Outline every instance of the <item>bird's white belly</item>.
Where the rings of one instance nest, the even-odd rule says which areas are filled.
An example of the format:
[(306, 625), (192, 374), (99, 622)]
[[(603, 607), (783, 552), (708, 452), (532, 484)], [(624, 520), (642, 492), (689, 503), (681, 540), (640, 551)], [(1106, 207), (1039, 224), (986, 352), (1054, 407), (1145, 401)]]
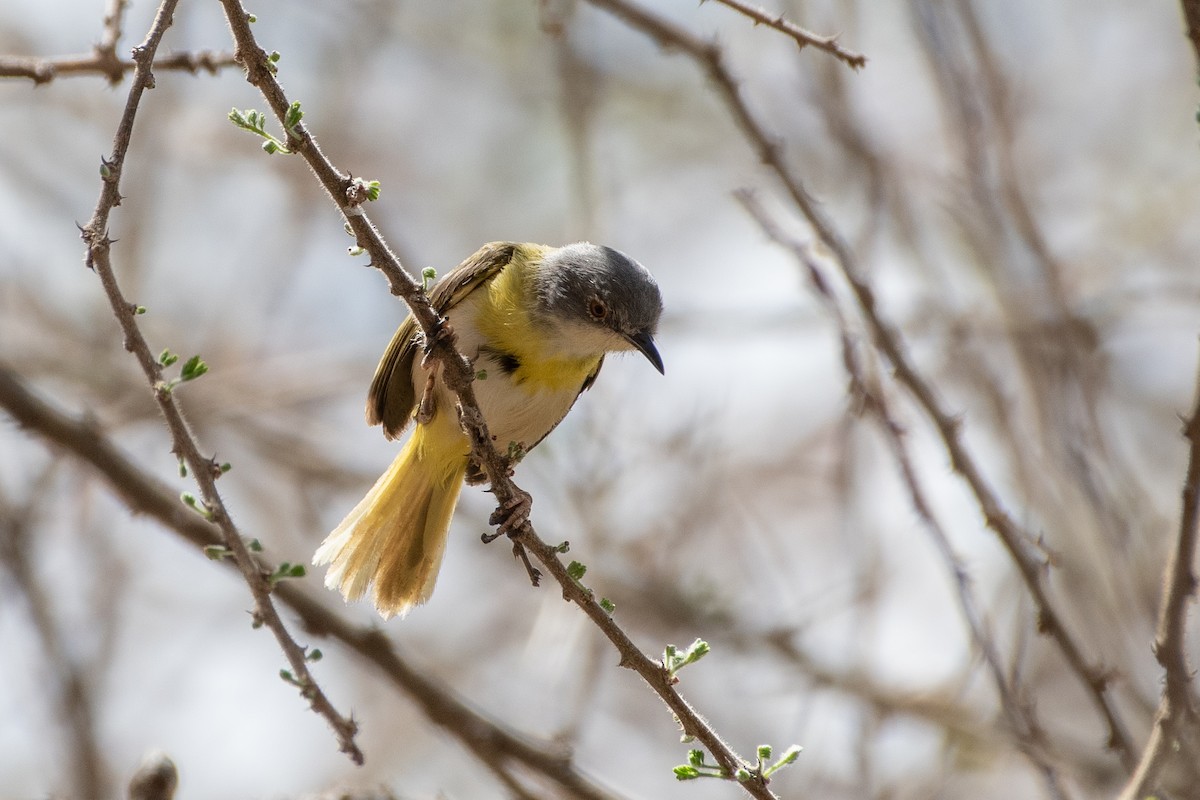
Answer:
[(482, 412), (498, 449), (503, 453), (511, 442), (531, 447), (539, 441), (562, 420), (578, 396), (581, 387), (567, 390), (534, 389), (527, 383), (518, 384), (491, 359), (484, 355), (475, 360), (476, 371), (485, 373), (486, 377), (477, 379), (473, 385)]
[[(561, 421), (578, 397), (582, 384), (561, 389), (540, 387), (528, 381), (517, 383), (495, 357), (488, 353), (472, 317), (478, 312), (475, 297), (469, 297), (448, 312), (449, 321), (455, 332), (457, 348), (472, 362), (477, 377), (472, 386), (497, 449), (503, 454), (513, 442), (531, 448)], [(439, 412), (454, 413), (458, 400), (439, 380), (437, 405)], [(420, 365), (421, 358), (416, 358), (413, 367), (414, 387), (423, 387), (427, 373)], [(418, 389), (418, 401), (422, 392)]]

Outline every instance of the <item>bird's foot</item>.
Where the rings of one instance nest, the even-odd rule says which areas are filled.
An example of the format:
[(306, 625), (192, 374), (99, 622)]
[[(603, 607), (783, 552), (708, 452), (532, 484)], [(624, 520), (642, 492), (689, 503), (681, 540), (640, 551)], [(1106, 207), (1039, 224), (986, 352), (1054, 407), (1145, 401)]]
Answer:
[(482, 534), (482, 542), (489, 543), (503, 535), (508, 535), (512, 539), (514, 556), (522, 561), (533, 586), (538, 586), (541, 578), (541, 573), (532, 563), (526, 549), (517, 536), (528, 523), (532, 502), (531, 495), (517, 488), (516, 496), (496, 509), (489, 519), (489, 523), (498, 526), (495, 532)]
[(415, 419), (418, 424), (428, 424), (433, 418), (436, 410), (435, 389), (436, 368), (429, 372), (415, 416)]
[(489, 518), (489, 524), (498, 526), (494, 532), (483, 534), (481, 538), (486, 544), (503, 535), (511, 536), (519, 532), (528, 522), (532, 504), (532, 499), (530, 495), (520, 489), (516, 489), (516, 496), (496, 509)]
[(456, 335), (447, 318), (441, 316), (436, 330), (432, 337), (427, 337), (423, 347), (423, 355), (421, 363), (422, 368), (429, 369), (430, 365), (432, 352), (437, 344), (444, 341), (453, 346), (456, 341)]

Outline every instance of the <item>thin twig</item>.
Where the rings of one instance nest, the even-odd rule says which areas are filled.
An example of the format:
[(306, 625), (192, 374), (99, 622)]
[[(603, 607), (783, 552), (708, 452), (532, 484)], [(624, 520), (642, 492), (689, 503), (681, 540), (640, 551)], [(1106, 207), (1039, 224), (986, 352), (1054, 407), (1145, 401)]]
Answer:
[(814, 33), (788, 20), (781, 14), (772, 15), (763, 8), (746, 3), (741, 0), (714, 0), (750, 18), (757, 24), (765, 25), (781, 32), (793, 38), (801, 49), (810, 46), (828, 52), (854, 69), (860, 69), (866, 65), (867, 59), (865, 55), (842, 47), (837, 41), (837, 35), (823, 36)]
[(1132, 740), (1109, 693), (1112, 675), (1102, 667), (1089, 662), (1066, 621), (1051, 600), (1045, 578), (1045, 563), (1036, 551), (1037, 538), (1025, 531), (1007, 511), (963, 440), (960, 418), (945, 410), (938, 395), (909, 358), (901, 333), (881, 318), (871, 287), (866, 281), (851, 248), (804, 185), (788, 168), (779, 142), (771, 138), (741, 96), (737, 83), (726, 66), (721, 48), (626, 0), (588, 0), (591, 4), (609, 11), (651, 38), (667, 51), (680, 51), (696, 62), (709, 76), (753, 150), (776, 177), (824, 247), (831, 251), (832, 259), (850, 288), (868, 327), (873, 344), (891, 364), (898, 381), (908, 389), (934, 425), (950, 458), (951, 465), (972, 491), (985, 522), (1006, 548), (1036, 606), (1038, 631), (1052, 637), (1077, 679), (1084, 687), (1108, 729), (1108, 746), (1116, 751), (1126, 769), (1132, 771), (1137, 761)]
[(214, 483), (222, 472), (212, 459), (203, 456), (185, 421), (170, 386), (164, 381), (161, 367), (136, 323), (136, 306), (128, 302), (121, 292), (110, 258), (111, 240), (108, 234), (108, 219), (112, 209), (121, 202), (119, 183), (143, 91), (154, 86), (151, 62), (164, 34), (171, 22), (178, 0), (162, 0), (145, 40), (132, 51), (136, 65), (126, 104), (115, 133), (112, 154), (102, 161), (102, 188), (92, 219), (80, 230), (87, 247), (86, 262), (99, 277), (124, 335), (124, 347), (135, 356), (152, 388), (154, 397), (164, 416), (173, 441), (173, 451), (188, 466), (199, 487), (204, 510), (223, 532), (223, 543), (232, 554), (255, 600), (254, 619), (270, 628), (291, 666), (292, 677), (313, 709), (330, 723), (342, 749), (358, 764), (364, 757), (354, 740), (357, 724), (337, 711), (309, 673), (305, 651), (292, 639), (270, 599), (271, 586), (262, 568), (252, 558), (240, 534), (230, 518)]
[[(438, 336), (442, 323), (419, 284), (406, 272), (361, 207), (365, 197), (360, 184), (333, 166), (302, 122), (289, 130), (289, 148), (300, 154), (343, 213), (360, 246), (370, 256), (372, 265), (384, 274), (393, 293), (403, 298), (431, 346), (431, 354), (441, 362), (443, 381), (459, 398), (461, 424), (470, 441), (472, 455), (481, 465), (499, 506), (509, 506), (521, 493), (508, 475), (508, 462), (495, 449), (471, 385), (475, 375), (466, 359), (457, 351), (451, 337)], [(557, 549), (540, 539), (529, 522), (509, 537), (532, 553), (562, 587), (564, 597), (580, 606), (618, 650), (621, 665), (635, 670), (677, 717), (684, 732), (702, 743), (730, 778), (742, 770), (752, 771), (749, 779), (738, 784), (757, 798), (775, 798), (763, 777), (755, 772), (677, 692), (674, 679), (661, 664), (643, 653), (588, 590), (568, 574)], [(236, 55), (246, 69), (248, 81), (260, 90), (280, 123), (284, 123), (290, 104), (248, 22), (246, 11), (239, 0), (221, 0), (236, 44)]]
[[(98, 75), (106, 77), (111, 84), (118, 84), (127, 73), (134, 71), (137, 65), (134, 60), (118, 58), (115, 53), (107, 54), (98, 49), (89, 54), (84, 54), (42, 58), (36, 57), (0, 56), (0, 78), (28, 78), (36, 84), (48, 83), (56, 78), (87, 75)], [(193, 74), (204, 71), (214, 75), (221, 69), (236, 65), (233, 55), (227, 52), (211, 51), (197, 51), (176, 53), (154, 60), (151, 68), (156, 71), (181, 71)]]
[(117, 46), (122, 36), (123, 30), (124, 16), (130, 0), (108, 0), (107, 8), (103, 20), (103, 32), (101, 40), (96, 49), (115, 55)]
[(1164, 671), (1164, 686), (1153, 729), (1136, 771), (1122, 793), (1121, 800), (1140, 800), (1160, 792), (1172, 795), (1163, 774), (1172, 763), (1179, 764), (1183, 782), (1194, 789), (1200, 785), (1200, 704), (1193, 685), (1194, 674), (1187, 661), (1186, 630), (1188, 610), (1195, 598), (1198, 582), (1195, 569), (1198, 529), (1200, 525), (1200, 370), (1198, 373), (1194, 405), (1183, 431), (1190, 444), (1186, 474), (1182, 490), (1182, 502), (1179, 531), (1164, 573), (1164, 591), (1154, 649), (1155, 655)]
[[(539, 743), (475, 711), (438, 680), (409, 663), (377, 627), (358, 627), (304, 592), (298, 582), (284, 582), (275, 587), (274, 596), (297, 614), (305, 631), (314, 636), (333, 638), (379, 670), (386, 680), (418, 706), (431, 721), (447, 730), (503, 781), (511, 780), (512, 765), (517, 764), (557, 785), (568, 796), (585, 800), (615, 800), (619, 797), (576, 769), (568, 750), (552, 743)], [(0, 361), (0, 406), (22, 427), (92, 467), (131, 512), (144, 515), (184, 538), (199, 550), (224, 543), (220, 528), (184, 507), (171, 488), (135, 464), (99, 429), (92, 418), (74, 419), (36, 396), (14, 370)]]

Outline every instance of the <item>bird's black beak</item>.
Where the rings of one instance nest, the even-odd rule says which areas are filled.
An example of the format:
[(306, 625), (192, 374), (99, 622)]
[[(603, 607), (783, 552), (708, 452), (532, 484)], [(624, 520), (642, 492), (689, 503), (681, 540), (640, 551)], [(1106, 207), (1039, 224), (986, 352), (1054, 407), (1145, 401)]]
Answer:
[(644, 355), (660, 373), (665, 375), (665, 369), (660, 355), (657, 350), (656, 346), (650, 333), (644, 331), (633, 334), (627, 334), (625, 338), (632, 344), (634, 348)]

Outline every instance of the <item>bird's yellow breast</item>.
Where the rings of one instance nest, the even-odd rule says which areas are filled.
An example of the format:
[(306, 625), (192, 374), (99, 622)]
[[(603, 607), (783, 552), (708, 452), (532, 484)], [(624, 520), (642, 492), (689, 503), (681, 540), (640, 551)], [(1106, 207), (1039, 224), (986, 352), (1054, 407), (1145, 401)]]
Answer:
[(553, 393), (565, 391), (578, 392), (589, 375), (596, 371), (604, 352), (582, 355), (562, 351), (554, 346), (560, 335), (549, 323), (537, 321), (533, 313), (537, 303), (532, 286), (532, 271), (542, 254), (535, 252), (516, 254), (511, 264), (478, 291), (484, 295), (475, 307), (474, 320), (485, 352), (506, 360), (508, 379), (531, 394), (546, 391)]

